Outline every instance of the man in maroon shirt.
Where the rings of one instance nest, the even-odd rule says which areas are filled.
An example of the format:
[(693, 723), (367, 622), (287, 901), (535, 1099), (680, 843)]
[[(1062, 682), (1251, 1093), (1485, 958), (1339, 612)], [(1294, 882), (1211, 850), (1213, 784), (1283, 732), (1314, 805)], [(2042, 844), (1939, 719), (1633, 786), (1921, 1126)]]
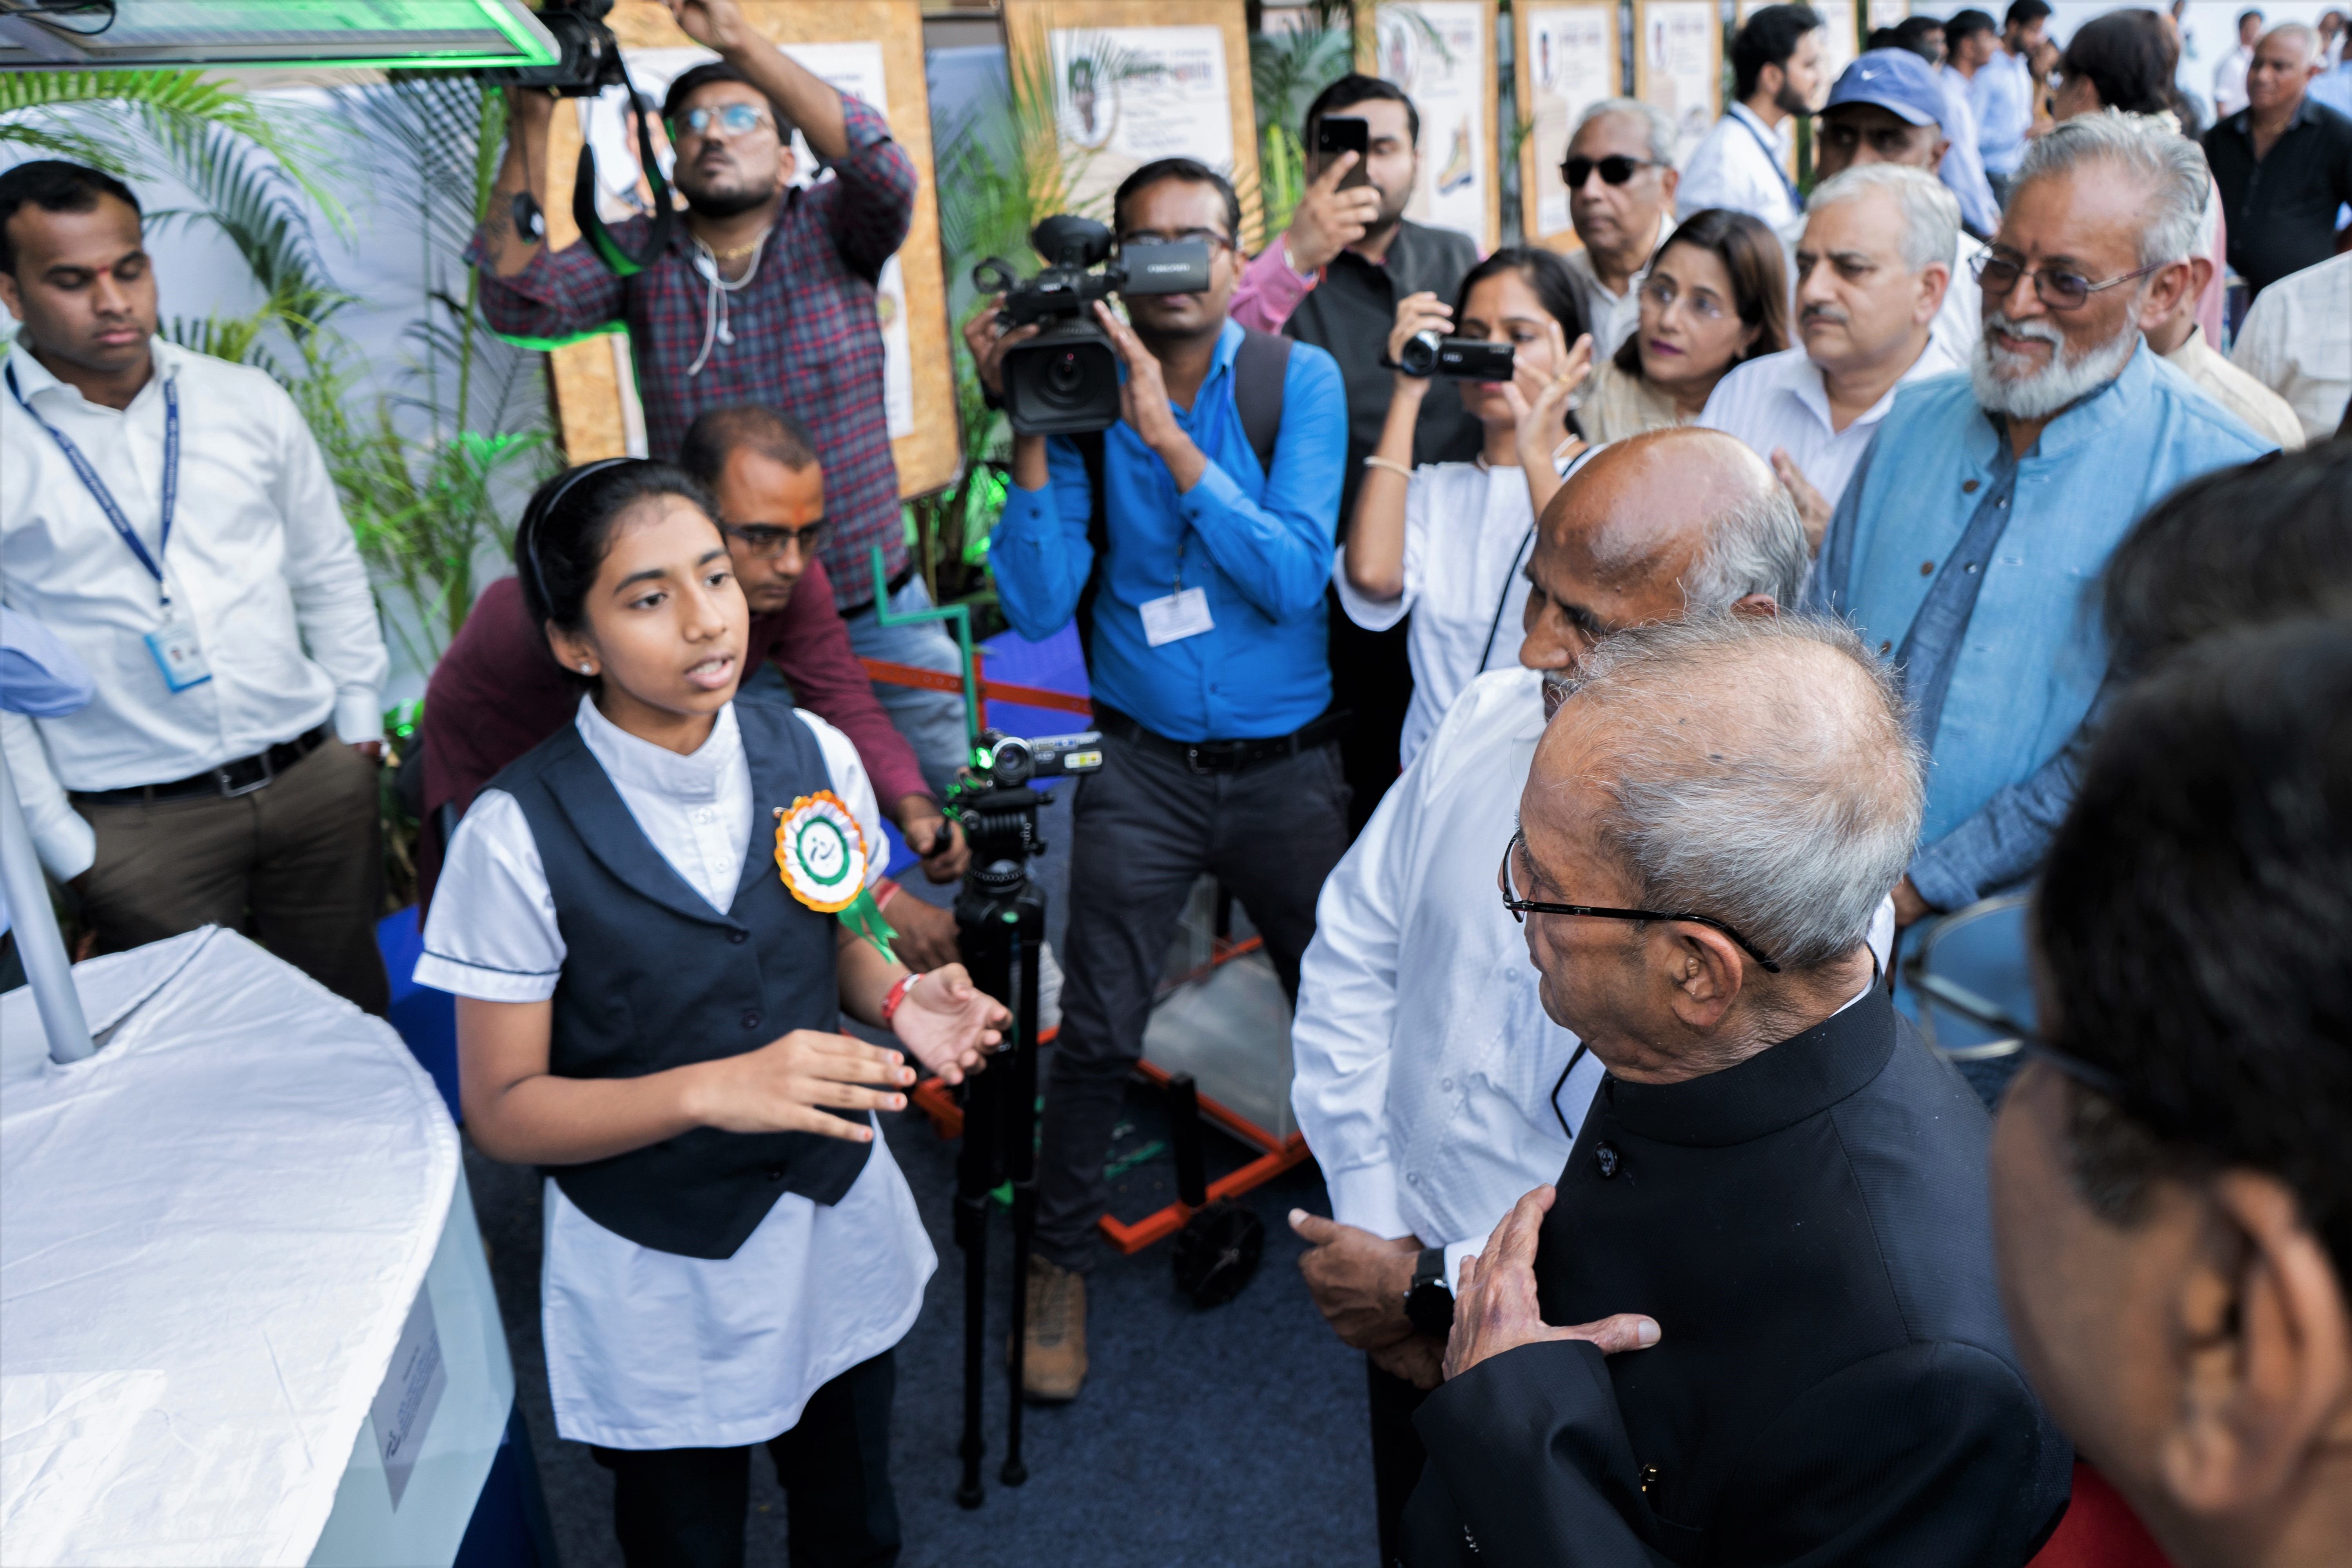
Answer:
[[(792, 416), (752, 405), (709, 410), (696, 418), (682, 440), (681, 463), (714, 493), (739, 582), (752, 611), (750, 645), (755, 658), (772, 658), (794, 701), (845, 731), (859, 752), (880, 803), (915, 849), (936, 848), (922, 862), (928, 879), (941, 883), (961, 876), (969, 857), (960, 828), (943, 816), (908, 747), (874, 697), (864, 668), (854, 654), (816, 548), (824, 525), (824, 476), (807, 431)], [(461, 814), (497, 773), (561, 728), (578, 708), (578, 689), (561, 673), (540, 630), (530, 624), (516, 581), (509, 577), (487, 586), (431, 678), (423, 710), (425, 830), (419, 845), (420, 901), (429, 901), (442, 847), (436, 819), (446, 803)], [(877, 890), (909, 964), (924, 968), (957, 958), (953, 917), (886, 884)]]

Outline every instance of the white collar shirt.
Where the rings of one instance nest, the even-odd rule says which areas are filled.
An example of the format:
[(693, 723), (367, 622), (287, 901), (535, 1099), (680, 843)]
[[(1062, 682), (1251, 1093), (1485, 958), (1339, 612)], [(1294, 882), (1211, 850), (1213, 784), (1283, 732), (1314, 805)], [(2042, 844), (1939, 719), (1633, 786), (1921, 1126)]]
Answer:
[(1522, 930), (1502, 906), (1495, 879), (1544, 721), (1539, 672), (1516, 667), (1482, 675), (1469, 684), (1325, 884), (1318, 903), (1316, 934), (1304, 958), (1293, 1033), (1293, 1110), (1322, 1170), (1337, 1220), (1387, 1238), (1411, 1235), (1446, 1250), (1447, 1280), (1525, 1192), (1559, 1177), (1603, 1069), (1544, 1013)]
[[(1528, 585), (1521, 570), (1532, 548), (1534, 518), (1531, 497), (1522, 469), (1447, 462), (1416, 468), (1407, 489), (1402, 594), (1393, 599), (1372, 599), (1356, 589), (1346, 577), (1346, 547), (1336, 555), (1332, 580), (1344, 611), (1352, 622), (1370, 631), (1385, 631), (1411, 615), (1407, 646), (1414, 688), (1401, 735), (1400, 766), (1410, 767), (1461, 691), (1476, 676), (1488, 669), (1517, 668)], [(1588, 448), (1566, 467), (1570, 472), (1595, 448)]]
[(2332, 438), (2346, 416), (2347, 400), (2352, 398), (2352, 253), (2346, 252), (2275, 281), (2255, 297), (2234, 341), (2231, 362), (2286, 400), (2299, 419), (2307, 441), (2314, 444)]
[[(123, 411), (91, 403), (16, 343), (5, 362), (34, 416), (0, 391), (0, 603), (43, 622), (92, 673), (97, 697), (84, 710), (58, 719), (4, 718), (7, 751), (44, 864), (62, 879), (90, 865), (95, 840), (65, 794), (176, 782), (289, 740), (331, 719), (341, 740), (356, 743), (382, 737), (381, 689), (389, 666), (367, 575), (319, 450), (291, 398), (264, 373), (157, 341), (154, 374)], [(121, 537), (43, 422), (66, 435), (84, 455), (166, 577), (173, 617), (193, 626), (212, 679), (172, 692), (145, 639), (165, 623), (160, 585)], [(169, 546), (159, 538), (168, 380), (176, 383), (181, 421), (180, 471)]]
[(2247, 106), (2246, 82), (2253, 55), (2253, 48), (2241, 43), (2223, 57), (2216, 68), (2214, 82), (2215, 113), (2216, 121), (2229, 117)]
[(1931, 334), (1921, 353), (1901, 377), (1870, 407), (1842, 430), (1835, 429), (1822, 374), (1801, 346), (1754, 360), (1735, 368), (1717, 384), (1696, 424), (1734, 436), (1769, 462), (1775, 449), (1783, 449), (1833, 510), (1900, 387), (1923, 377), (1965, 368), (1946, 356)]
[[(1631, 278), (1623, 293), (1612, 292), (1595, 272), (1590, 249), (1580, 248), (1562, 257), (1577, 295), (1586, 329), (1593, 338), (1593, 358), (1596, 364), (1612, 355), (1639, 326), (1639, 289), (1648, 275), (1649, 262)], [(1649, 258), (1653, 263), (1676, 227), (1671, 213), (1662, 213)]]
[[(835, 1375), (894, 1345), (912, 1325), (937, 1260), (903, 1175), (878, 1135), (863, 1172), (837, 1205), (784, 1194), (731, 1258), (704, 1260), (639, 1246), (602, 1226), (573, 1205), (551, 1179), (544, 1184), (541, 1327), (557, 1428), (563, 1438), (628, 1449), (741, 1447), (764, 1441), (795, 1425), (809, 1396)], [(567, 955), (555, 905), (528, 822), (513, 795), (492, 788), (477, 798), (455, 834), (425, 926), (417, 983), (484, 1001), (530, 1004), (553, 995)], [(657, 853), (716, 909), (730, 907), (755, 826), (750, 767), (731, 703), (697, 752), (682, 756), (621, 731), (583, 698), (575, 721), (589, 750)], [(818, 741), (832, 784), (874, 847), (882, 843), (875, 796), (852, 743), (825, 721), (800, 711)], [(881, 874), (878, 859), (868, 859), (868, 885)]]
[(1798, 216), (1802, 209), (1788, 171), (1793, 150), (1793, 117), (1778, 131), (1769, 128), (1746, 104), (1735, 102), (1707, 131), (1686, 160), (1676, 191), (1677, 219), (1685, 222), (1700, 210), (1721, 208), (1747, 213), (1777, 228)]

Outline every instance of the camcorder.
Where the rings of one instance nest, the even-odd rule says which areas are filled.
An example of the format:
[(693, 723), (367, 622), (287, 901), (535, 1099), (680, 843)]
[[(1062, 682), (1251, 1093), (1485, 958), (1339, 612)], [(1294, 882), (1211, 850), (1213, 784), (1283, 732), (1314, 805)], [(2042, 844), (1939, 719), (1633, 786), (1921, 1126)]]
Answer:
[(1066, 435), (1106, 430), (1119, 418), (1118, 358), (1091, 307), (1113, 294), (1156, 295), (1203, 291), (1210, 286), (1211, 249), (1205, 240), (1128, 244), (1112, 261), (1113, 233), (1100, 222), (1058, 214), (1037, 224), (1030, 239), (1047, 265), (1033, 278), (1021, 279), (1007, 262), (992, 257), (974, 266), (973, 283), (983, 294), (1003, 294), (1002, 325), (1005, 330), (1037, 322), (1039, 335), (1008, 351), (1003, 361), (1003, 402), (1012, 427), (1020, 434)]
[(1514, 370), (1514, 347), (1507, 342), (1445, 337), (1433, 329), (1416, 334), (1402, 345), (1396, 368), (1413, 377), (1502, 383), (1512, 380)]
[[(634, 104), (637, 91), (629, 78), (617, 37), (604, 21), (614, 0), (544, 0), (535, 16), (558, 45), (559, 61), (550, 66), (491, 68), (479, 73), (486, 82), (509, 88), (538, 89), (566, 98), (595, 97), (615, 85), (626, 89)], [(635, 250), (623, 245), (597, 213), (595, 168), (593, 151), (583, 143), (575, 174), (572, 212), (583, 237), (610, 271), (624, 279), (640, 273), (666, 250), (677, 218), (668, 186), (655, 154), (645, 114), (635, 117), (639, 163), (651, 189), (653, 215), (646, 241)], [(544, 240), (544, 216), (528, 189), (513, 197), (511, 218), (519, 236), (532, 244)]]
[(1094, 731), (1045, 737), (1021, 738), (992, 729), (983, 731), (974, 750), (971, 781), (978, 791), (1021, 787), (1038, 781), (1099, 771), (1105, 759), (1101, 733)]

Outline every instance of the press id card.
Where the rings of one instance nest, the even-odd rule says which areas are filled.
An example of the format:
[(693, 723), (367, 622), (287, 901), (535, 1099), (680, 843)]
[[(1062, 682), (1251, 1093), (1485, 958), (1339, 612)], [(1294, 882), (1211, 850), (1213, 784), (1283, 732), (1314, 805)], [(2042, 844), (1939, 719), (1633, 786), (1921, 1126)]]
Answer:
[(1169, 595), (1143, 603), (1139, 607), (1149, 644), (1154, 647), (1214, 629), (1204, 589), (1195, 586), (1180, 590)]
[(183, 616), (173, 613), (164, 625), (146, 635), (145, 643), (172, 692), (176, 693), (213, 679), (192, 622)]

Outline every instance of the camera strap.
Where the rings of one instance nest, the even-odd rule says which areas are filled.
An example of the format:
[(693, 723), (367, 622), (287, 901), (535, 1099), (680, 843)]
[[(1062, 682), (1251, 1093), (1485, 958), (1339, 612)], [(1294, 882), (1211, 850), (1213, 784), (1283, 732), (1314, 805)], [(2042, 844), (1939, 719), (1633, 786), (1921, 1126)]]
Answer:
[[(651, 190), (653, 209), (645, 245), (635, 251), (622, 243), (597, 213), (595, 163), (593, 151), (583, 139), (575, 177), (572, 209), (577, 227), (610, 272), (624, 279), (640, 274), (667, 250), (678, 219), (669, 188), (655, 155), (645, 114), (635, 114), (640, 166)], [(625, 61), (616, 50), (613, 58), (628, 96), (625, 101), (634, 106), (636, 95)]]

